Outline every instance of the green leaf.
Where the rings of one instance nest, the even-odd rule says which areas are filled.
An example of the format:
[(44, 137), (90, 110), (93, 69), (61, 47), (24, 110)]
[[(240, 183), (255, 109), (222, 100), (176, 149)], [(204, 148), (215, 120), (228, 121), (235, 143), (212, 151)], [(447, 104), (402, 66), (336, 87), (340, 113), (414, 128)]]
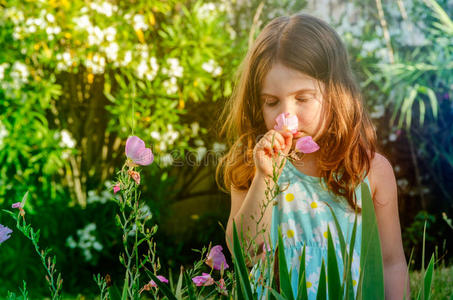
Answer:
[(327, 262), (327, 276), (329, 284), (328, 283), (329, 299), (340, 299), (341, 295), (341, 287), (339, 275), (339, 269), (334, 246), (331, 233), (328, 226), (328, 239)]
[(123, 288), (121, 299), (122, 300), (127, 300), (128, 294), (129, 277), (127, 272), (126, 271), (126, 275), (124, 283)]
[(307, 287), (306, 280), (305, 265), (305, 261), (306, 245), (304, 244), (301, 260), (299, 268), (299, 272), (298, 277), (299, 275), (298, 282), (298, 293), (296, 297), (296, 300), (303, 300), (308, 299)]
[(326, 292), (327, 290), (326, 283), (326, 279), (325, 268), (324, 257), (322, 260), (322, 263), (320, 275), (318, 287), (316, 300), (326, 300), (327, 298)]
[(269, 290), (276, 299), (281, 300), (287, 300), (287, 298), (282, 296), (275, 290), (271, 288)]
[(427, 94), (430, 101), (431, 109), (432, 109), (433, 117), (436, 119), (438, 115), (438, 103), (437, 98), (434, 92), (431, 88), (426, 88), (426, 94)]
[(181, 269), (180, 274), (177, 285), (176, 290), (176, 291), (175, 295), (178, 300), (182, 299), (182, 290), (181, 292), (182, 285), (183, 273), (183, 269)]
[(380, 240), (372, 198), (367, 183), (362, 182), (361, 186), (362, 208), (362, 239), (360, 263), (361, 269), (361, 277), (363, 273), (363, 280), (362, 295), (363, 299), (385, 299), (383, 269), (383, 264)]
[(347, 263), (345, 268), (344, 269), (345, 274), (346, 272), (346, 276), (343, 277), (346, 278), (346, 298), (350, 299), (354, 299), (354, 294), (351, 269), (353, 254), (357, 229), (357, 225), (358, 213), (359, 212), (355, 211), (355, 217), (352, 234), (350, 243), (349, 248), (349, 254), (347, 258)]
[(121, 298), (119, 290), (115, 283), (113, 285), (108, 288), (109, 298), (112, 300), (120, 300)]
[(196, 300), (196, 297), (195, 292), (193, 288), (192, 282), (189, 278), (186, 272), (183, 269), (183, 274), (184, 280), (187, 286), (188, 290), (188, 292), (189, 300)]
[(432, 280), (434, 269), (434, 253), (431, 258), (428, 266), (427, 271), (424, 278), (424, 299), (429, 300), (431, 295), (431, 288)]
[(285, 250), (282, 237), (281, 228), (279, 225), (278, 230), (278, 246), (277, 250), (278, 252), (280, 283), (280, 290), (282, 295), (287, 299), (294, 300), (294, 297), (291, 284), (290, 278), (288, 272), (288, 270), (284, 248)]
[(239, 273), (239, 280), (241, 287), (241, 291), (243, 292), (242, 297), (249, 300), (253, 299), (249, 278), (244, 258), (239, 240), (236, 227), (235, 221), (233, 221), (233, 249), (234, 261), (236, 269), (235, 271)]

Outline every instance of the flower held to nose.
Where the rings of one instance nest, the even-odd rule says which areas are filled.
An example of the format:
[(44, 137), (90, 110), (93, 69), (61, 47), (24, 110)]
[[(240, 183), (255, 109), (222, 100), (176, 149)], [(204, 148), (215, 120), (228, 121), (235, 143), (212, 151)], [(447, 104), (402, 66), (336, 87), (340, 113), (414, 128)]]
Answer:
[(275, 120), (277, 124), (274, 127), (274, 129), (279, 131), (283, 130), (287, 130), (291, 132), (293, 134), (297, 133), (298, 127), (298, 120), (297, 116), (293, 115), (290, 115), (290, 113), (280, 113)]
[(145, 148), (145, 144), (143, 140), (142, 140), (136, 136), (132, 136), (127, 139), (125, 152), (127, 157), (131, 159), (136, 164), (145, 166), (150, 164), (153, 162), (154, 158), (153, 154), (150, 148)]
[(316, 151), (320, 149), (319, 145), (315, 142), (313, 140), (311, 136), (306, 136), (299, 138), (296, 143), (296, 150), (303, 153), (311, 153)]

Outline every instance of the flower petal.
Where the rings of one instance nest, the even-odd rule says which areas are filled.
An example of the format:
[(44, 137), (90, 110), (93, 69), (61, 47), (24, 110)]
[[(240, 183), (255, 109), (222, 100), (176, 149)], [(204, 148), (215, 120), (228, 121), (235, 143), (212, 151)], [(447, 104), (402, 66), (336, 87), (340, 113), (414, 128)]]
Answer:
[(296, 143), (296, 149), (301, 152), (304, 153), (311, 153), (316, 151), (320, 149), (319, 145), (315, 142), (313, 140), (311, 136), (305, 136), (300, 138), (299, 138)]
[(137, 157), (139, 152), (145, 149), (145, 142), (136, 136), (132, 136), (127, 139), (125, 152), (127, 157), (132, 159), (134, 161)]

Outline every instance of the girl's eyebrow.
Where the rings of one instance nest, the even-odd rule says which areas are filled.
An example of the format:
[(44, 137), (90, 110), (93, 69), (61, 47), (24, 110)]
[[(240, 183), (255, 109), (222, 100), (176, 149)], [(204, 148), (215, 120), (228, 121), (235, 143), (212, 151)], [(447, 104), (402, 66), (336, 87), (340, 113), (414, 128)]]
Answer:
[[(303, 88), (305, 89), (301, 89), (290, 93), (287, 95), (289, 96), (300, 93), (316, 93), (316, 90), (308, 88)], [(265, 93), (261, 93), (261, 96), (268, 96), (275, 97), (279, 98), (276, 96), (271, 94)]]

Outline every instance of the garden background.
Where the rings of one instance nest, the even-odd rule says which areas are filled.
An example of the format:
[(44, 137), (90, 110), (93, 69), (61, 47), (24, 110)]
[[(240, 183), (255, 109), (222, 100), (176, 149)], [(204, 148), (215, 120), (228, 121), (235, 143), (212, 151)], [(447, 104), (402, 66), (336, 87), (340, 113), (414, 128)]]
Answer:
[[(268, 21), (277, 16), (303, 11), (319, 16), (333, 25), (347, 45), (354, 70), (361, 84), (366, 106), (377, 129), (380, 150), (392, 163), (398, 184), (399, 208), (404, 248), (408, 260), (413, 249), (412, 270), (421, 268), (423, 225), (426, 220), (426, 253), (435, 253), (438, 272), (434, 276), (435, 297), (452, 293), (451, 243), (453, 208), (453, 22), (453, 1), (332, 1), (176, 1), (86, 1), (53, 0), (30, 1), (0, 0), (0, 208), (8, 209), (29, 190), (29, 198), (25, 208), (29, 222), (41, 230), (41, 245), (52, 249), (63, 277), (63, 292), (72, 296), (97, 294), (97, 287), (92, 278), (93, 274), (110, 274), (113, 282), (120, 279), (121, 232), (115, 225), (115, 203), (111, 201), (114, 176), (125, 160), (124, 149), (126, 138), (133, 133), (151, 145), (156, 162), (142, 171), (141, 197), (158, 228), (156, 237), (158, 254), (165, 276), (170, 268), (177, 274), (181, 265), (190, 266), (200, 255), (194, 250), (210, 244), (222, 244), (229, 261), (224, 232), (230, 209), (229, 196), (219, 191), (214, 179), (215, 166), (227, 145), (218, 137), (220, 110), (234, 87), (234, 74), (250, 43)], [(0, 297), (11, 291), (18, 292), (24, 279), (32, 297), (48, 294), (42, 268), (31, 244), (15, 230), (10, 239), (0, 246)], [(13, 228), (13, 220), (0, 213), (0, 223)]]

